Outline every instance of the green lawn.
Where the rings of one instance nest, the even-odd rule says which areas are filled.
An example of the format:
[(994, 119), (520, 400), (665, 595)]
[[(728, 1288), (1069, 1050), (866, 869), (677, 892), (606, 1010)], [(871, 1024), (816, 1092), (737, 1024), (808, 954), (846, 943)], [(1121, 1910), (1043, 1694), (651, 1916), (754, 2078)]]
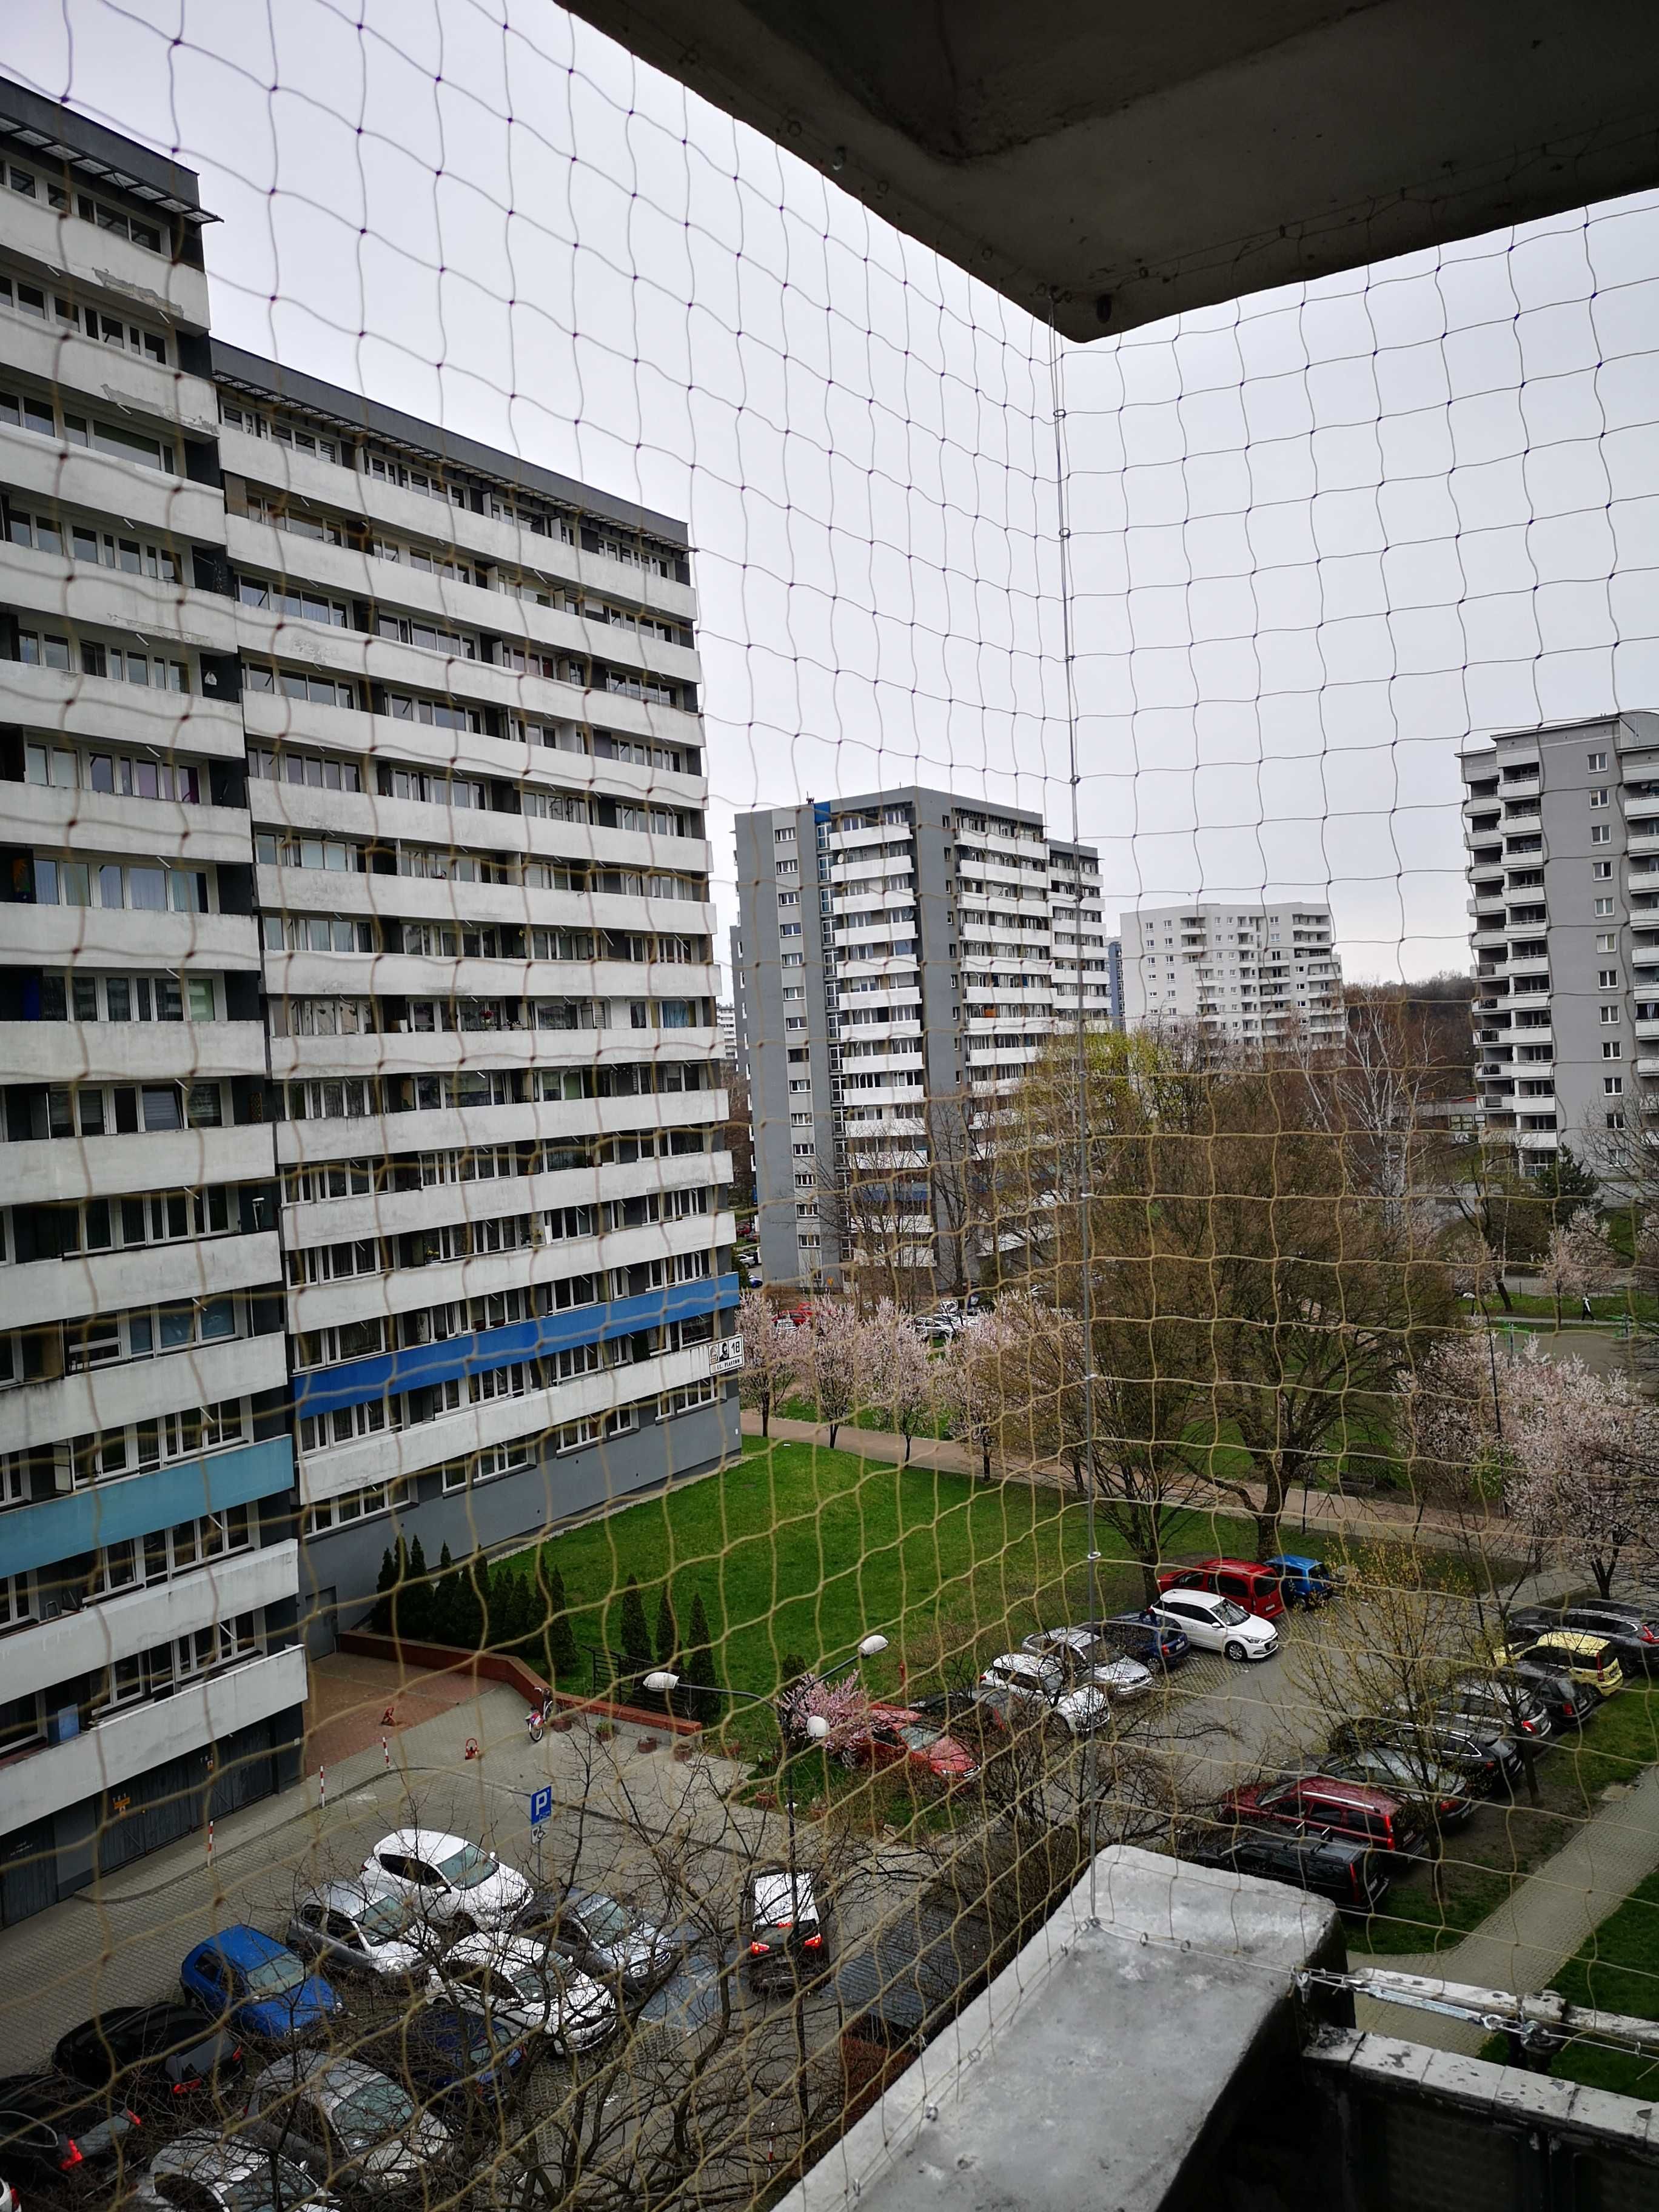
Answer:
[[(1641, 1882), (1620, 1907), (1602, 1922), (1574, 1959), (1554, 1978), (1553, 1985), (1573, 2003), (1659, 2021), (1659, 1873)], [(1659, 2094), (1659, 2059), (1580, 2043), (1570, 2045), (1555, 2057), (1551, 2070), (1554, 2076), (1650, 2100)]]
[[(1054, 1491), (1018, 1483), (979, 1485), (967, 1477), (863, 1460), (852, 1452), (748, 1437), (739, 1466), (556, 1535), (544, 1546), (547, 1562), (561, 1571), (579, 1643), (619, 1644), (619, 1595), (630, 1574), (639, 1577), (647, 1621), (654, 1625), (660, 1588), (666, 1578), (682, 1633), (700, 1590), (714, 1633), (718, 1680), (767, 1693), (781, 1681), (786, 1654), (815, 1663), (841, 1658), (872, 1630), (888, 1635), (894, 1648), (866, 1670), (872, 1689), (896, 1690), (903, 1662), (911, 1687), (955, 1658), (990, 1657), (1048, 1613), (1078, 1615), (1086, 1601), (1085, 1523), (1082, 1504)], [(1253, 1526), (1242, 1519), (1191, 1514), (1171, 1533), (1170, 1553), (1253, 1548)], [(1107, 1610), (1141, 1602), (1139, 1578), (1103, 1524), (1097, 1540), (1110, 1562), (1101, 1572), (1101, 1601)], [(567, 1686), (588, 1686), (586, 1672)]]

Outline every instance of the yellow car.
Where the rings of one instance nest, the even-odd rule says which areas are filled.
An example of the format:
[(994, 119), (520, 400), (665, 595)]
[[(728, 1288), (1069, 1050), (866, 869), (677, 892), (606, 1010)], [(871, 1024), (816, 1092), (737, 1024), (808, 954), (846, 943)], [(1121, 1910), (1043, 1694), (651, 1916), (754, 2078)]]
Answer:
[(1554, 1665), (1567, 1672), (1574, 1680), (1595, 1689), (1606, 1698), (1624, 1687), (1624, 1674), (1613, 1644), (1588, 1632), (1559, 1628), (1532, 1636), (1521, 1633), (1509, 1647), (1499, 1646), (1493, 1653), (1493, 1665), (1507, 1668), (1525, 1658)]

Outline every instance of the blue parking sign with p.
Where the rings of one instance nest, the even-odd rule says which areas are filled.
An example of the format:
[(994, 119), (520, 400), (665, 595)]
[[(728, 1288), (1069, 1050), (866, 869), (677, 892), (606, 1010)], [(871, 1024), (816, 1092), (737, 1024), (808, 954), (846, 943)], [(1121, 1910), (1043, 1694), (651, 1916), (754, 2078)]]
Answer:
[(531, 1793), (529, 1816), (531, 1826), (544, 1824), (550, 1819), (553, 1800), (553, 1793), (550, 1786), (543, 1786)]

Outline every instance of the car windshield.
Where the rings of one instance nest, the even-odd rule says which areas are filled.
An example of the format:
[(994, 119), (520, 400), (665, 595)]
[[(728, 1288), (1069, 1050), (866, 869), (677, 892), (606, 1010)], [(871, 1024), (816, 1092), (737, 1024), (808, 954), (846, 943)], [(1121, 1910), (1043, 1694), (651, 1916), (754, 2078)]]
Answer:
[(415, 2108), (409, 2096), (392, 2081), (381, 2079), (366, 2082), (342, 2100), (332, 2117), (343, 2139), (353, 2152), (368, 2148), (405, 2130), (414, 2120)]
[(1216, 1617), (1224, 1626), (1235, 1626), (1250, 1618), (1245, 1610), (1232, 1601), (1223, 1599), (1217, 1607)]
[(591, 1896), (580, 1906), (581, 1920), (590, 1936), (596, 1941), (609, 1943), (619, 1942), (627, 1937), (632, 1926), (631, 1917), (623, 1907), (614, 1900), (602, 1896)]
[(491, 1856), (475, 1844), (465, 1843), (450, 1856), (438, 1862), (438, 1872), (453, 1886), (460, 1890), (472, 1889), (492, 1877), (497, 1871), (496, 1863)]
[(898, 1725), (894, 1732), (910, 1749), (925, 1752), (939, 1741), (942, 1731), (925, 1723), (912, 1723)]
[(373, 1899), (356, 1915), (356, 1923), (366, 1941), (372, 1945), (396, 1941), (409, 1928), (413, 1916), (410, 1908), (403, 1899), (390, 1895)]
[(301, 1960), (290, 1953), (280, 1952), (242, 1970), (249, 1990), (263, 1996), (279, 1995), (298, 1989), (307, 1979), (306, 1970)]
[(550, 2002), (557, 2003), (558, 1992), (543, 1976), (532, 1969), (526, 1967), (512, 1969), (506, 1977), (518, 1996), (526, 2005), (537, 2009), (544, 2008)]
[(288, 2212), (288, 2209), (310, 2202), (319, 2194), (318, 2185), (301, 2167), (278, 2156), (262, 2157), (255, 2169), (221, 2185), (220, 2193), (228, 2212)]

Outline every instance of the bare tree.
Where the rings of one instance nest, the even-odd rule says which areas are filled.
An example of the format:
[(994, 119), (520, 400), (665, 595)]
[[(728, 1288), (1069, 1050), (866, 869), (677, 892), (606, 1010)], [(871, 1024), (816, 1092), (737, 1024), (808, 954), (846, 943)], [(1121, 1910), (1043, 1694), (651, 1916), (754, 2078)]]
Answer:
[(1553, 1300), (1555, 1328), (1560, 1331), (1564, 1297), (1584, 1297), (1609, 1287), (1619, 1272), (1619, 1258), (1613, 1249), (1607, 1227), (1587, 1208), (1575, 1212), (1567, 1222), (1552, 1230), (1539, 1270)]

